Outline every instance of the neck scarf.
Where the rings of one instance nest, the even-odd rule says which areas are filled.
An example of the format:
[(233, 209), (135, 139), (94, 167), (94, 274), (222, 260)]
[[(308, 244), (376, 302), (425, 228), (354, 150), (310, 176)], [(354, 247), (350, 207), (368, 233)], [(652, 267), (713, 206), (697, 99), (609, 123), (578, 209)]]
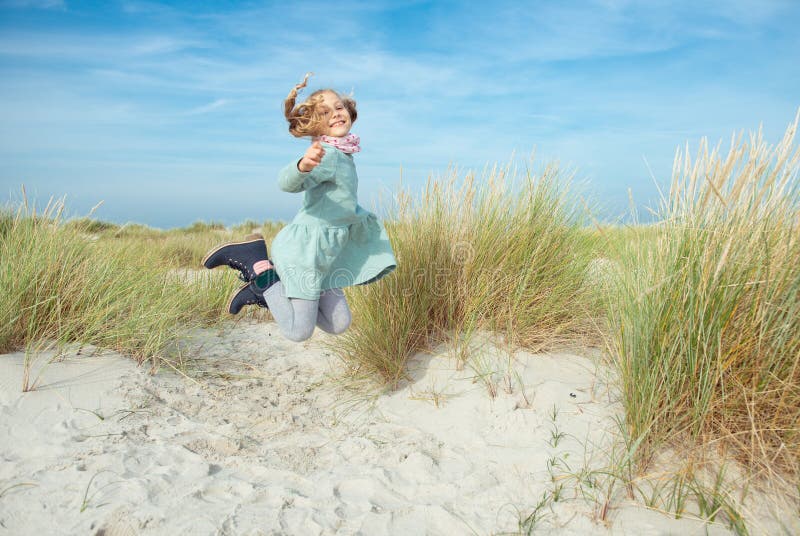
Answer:
[(359, 136), (351, 133), (343, 137), (334, 137), (325, 135), (314, 137), (312, 141), (318, 141), (326, 143), (348, 154), (356, 153), (361, 151), (360, 144), (359, 146), (360, 140)]

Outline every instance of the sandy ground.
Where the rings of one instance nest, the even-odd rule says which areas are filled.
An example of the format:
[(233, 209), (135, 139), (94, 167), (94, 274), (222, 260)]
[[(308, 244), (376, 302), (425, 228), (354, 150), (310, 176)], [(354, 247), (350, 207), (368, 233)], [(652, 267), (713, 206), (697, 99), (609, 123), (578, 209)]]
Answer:
[[(730, 534), (726, 525), (666, 516), (633, 503), (618, 489), (606, 509), (607, 479), (591, 470), (603, 467), (613, 446), (619, 408), (603, 379), (605, 372), (587, 357), (568, 353), (544, 355), (514, 354), (512, 359), (487, 340), (473, 347), (474, 365), (460, 369), (445, 348), (413, 359), (409, 381), (393, 392), (367, 394), (340, 379), (341, 364), (324, 348), (330, 337), (320, 333), (301, 345), (281, 338), (274, 323), (239, 323), (197, 333), (188, 348), (203, 373), (189, 378), (164, 369), (154, 376), (118, 354), (71, 355), (44, 368), (36, 391), (20, 393), (23, 354), (0, 355), (0, 533), (129, 535), (142, 534), (399, 534), (481, 534), (516, 533), (531, 525), (536, 533), (564, 535), (605, 534), (657, 535)], [(754, 532), (785, 531), (767, 521)], [(490, 396), (488, 384), (497, 384), (495, 397)], [(583, 486), (574, 475), (584, 475)]]

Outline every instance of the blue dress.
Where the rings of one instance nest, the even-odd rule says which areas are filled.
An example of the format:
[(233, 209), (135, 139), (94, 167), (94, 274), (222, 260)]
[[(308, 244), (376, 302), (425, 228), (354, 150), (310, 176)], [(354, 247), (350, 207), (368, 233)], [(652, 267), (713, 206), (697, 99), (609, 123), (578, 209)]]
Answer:
[(293, 220), (277, 234), (271, 245), (271, 260), (285, 288), (287, 297), (317, 300), (324, 290), (374, 282), (396, 269), (396, 262), (390, 242), (383, 226), (374, 214), (363, 209), (357, 202), (358, 179), (352, 155), (343, 152), (323, 142), (325, 153), (319, 165), (307, 173), (300, 172), (294, 160), (279, 173), (279, 187), (286, 192), (305, 192), (302, 208)]

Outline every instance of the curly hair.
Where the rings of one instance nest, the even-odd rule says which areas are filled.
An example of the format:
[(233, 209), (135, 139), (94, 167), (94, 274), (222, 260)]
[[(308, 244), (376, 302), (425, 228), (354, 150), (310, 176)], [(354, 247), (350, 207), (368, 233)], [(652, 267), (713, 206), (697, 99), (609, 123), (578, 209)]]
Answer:
[(303, 81), (292, 89), (284, 102), (284, 113), (289, 125), (289, 131), (294, 137), (317, 136), (325, 132), (325, 115), (328, 110), (323, 103), (322, 94), (329, 91), (340, 99), (350, 115), (351, 123), (355, 122), (357, 117), (356, 102), (350, 97), (341, 95), (337, 91), (330, 89), (321, 89), (313, 92), (305, 102), (296, 105), (297, 96), (299, 91), (306, 87), (308, 78), (314, 73), (307, 73)]

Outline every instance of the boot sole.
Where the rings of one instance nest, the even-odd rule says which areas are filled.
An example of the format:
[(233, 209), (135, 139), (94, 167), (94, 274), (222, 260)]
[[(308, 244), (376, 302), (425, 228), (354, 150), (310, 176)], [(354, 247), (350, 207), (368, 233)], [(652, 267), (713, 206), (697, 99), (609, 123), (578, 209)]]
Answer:
[(263, 240), (263, 236), (258, 238), (254, 238), (237, 242), (230, 242), (222, 244), (209, 251), (201, 261), (201, 265), (205, 266), (207, 260), (216, 253), (223, 248), (229, 246), (234, 245), (238, 245), (247, 244)]

